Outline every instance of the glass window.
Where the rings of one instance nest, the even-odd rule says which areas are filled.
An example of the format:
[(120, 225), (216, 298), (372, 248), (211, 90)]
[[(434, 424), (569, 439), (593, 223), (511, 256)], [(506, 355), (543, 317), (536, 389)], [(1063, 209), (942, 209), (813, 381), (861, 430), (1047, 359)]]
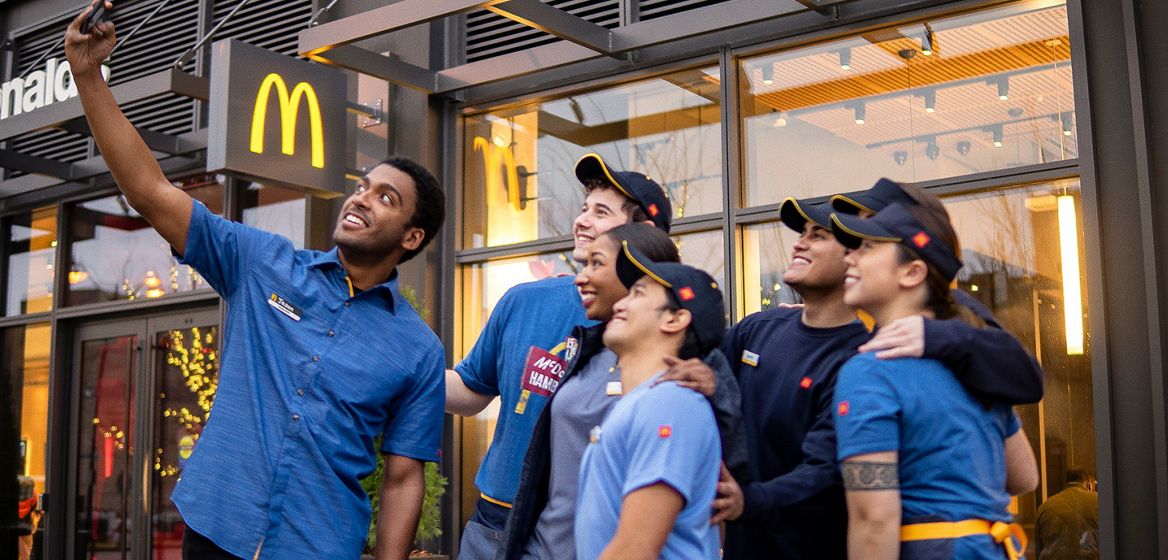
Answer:
[(798, 238), (797, 234), (779, 222), (769, 222), (742, 227), (741, 248), (743, 268), (739, 277), (739, 319), (752, 313), (776, 307), (782, 303), (792, 304), (802, 302), (797, 293), (782, 281), (782, 276), (790, 260), (790, 252)]
[(7, 506), (0, 521), (6, 529), (0, 537), (0, 550), (10, 551), (0, 556), (23, 559), (44, 559), (43, 529), (47, 522), (42, 506), (41, 497), (46, 490), (47, 421), (49, 412), (49, 363), (51, 336), (49, 323), (0, 330), (0, 409), (0, 455), (9, 458), (0, 463), (0, 478), (6, 481), (1, 492)]
[(291, 240), (296, 248), (303, 248), (305, 243), (306, 205), (305, 192), (257, 183), (241, 182), (242, 188), (240, 195), (242, 211), (242, 223), (262, 230), (281, 235)]
[(218, 384), (218, 328), (214, 324), (156, 333), (155, 391), (154, 438), (151, 479), (152, 545), (155, 558), (180, 557), (185, 524), (170, 497), (181, 475), (183, 467), (193, 452), (210, 412)]
[[(128, 204), (121, 194), (80, 203), (71, 210), (70, 236), (72, 255), (67, 304), (74, 305), (115, 300), (151, 299), (208, 287), (195, 270), (177, 262), (168, 243)], [(224, 186), (212, 176), (201, 176), (174, 183), (215, 213), (223, 215)]]
[(574, 163), (586, 153), (596, 152), (617, 169), (638, 171), (647, 174), (667, 189), (676, 216), (693, 216), (722, 210), (721, 130), (719, 72), (717, 67), (686, 71), (599, 91), (512, 109), (472, 116), (465, 119), (463, 248), (475, 248), (510, 244), (570, 234), (572, 221), (583, 201), (582, 189), (574, 174)]
[(1078, 156), (1066, 6), (1044, 1), (1028, 1), (988, 10), (867, 34), (861, 37), (743, 60), (740, 65), (746, 206), (780, 202), (784, 196), (805, 197), (866, 188), (881, 176), (903, 181), (924, 181), (1074, 158)]
[(714, 230), (673, 236), (674, 241), (678, 248), (682, 262), (705, 271), (711, 275), (717, 282), (722, 292), (729, 311), (729, 289), (726, 279), (726, 263), (723, 236), (721, 230)]
[(14, 216), (9, 221), (5, 236), (6, 246), (3, 253), (7, 258), (7, 289), (5, 315), (15, 315), (48, 311), (52, 309), (52, 296), (57, 235), (57, 207), (47, 207)]

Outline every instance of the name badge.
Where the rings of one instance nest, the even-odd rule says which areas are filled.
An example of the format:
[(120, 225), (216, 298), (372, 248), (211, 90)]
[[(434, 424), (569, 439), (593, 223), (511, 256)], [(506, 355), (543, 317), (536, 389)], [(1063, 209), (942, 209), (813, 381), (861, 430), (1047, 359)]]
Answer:
[(295, 321), (301, 321), (302, 310), (286, 300), (281, 296), (273, 292), (267, 300), (268, 304), (281, 313)]
[(759, 358), (759, 354), (752, 352), (748, 350), (744, 350), (741, 358), (741, 362), (754, 367), (757, 367)]

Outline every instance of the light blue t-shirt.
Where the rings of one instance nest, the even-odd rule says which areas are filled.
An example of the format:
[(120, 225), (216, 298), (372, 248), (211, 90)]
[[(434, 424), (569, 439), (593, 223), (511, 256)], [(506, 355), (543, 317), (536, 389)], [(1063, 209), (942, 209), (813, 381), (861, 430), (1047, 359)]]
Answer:
[[(1011, 498), (1006, 490), (1005, 439), (1017, 432), (1021, 425), (1009, 406), (995, 405), (988, 409), (972, 397), (939, 361), (923, 359), (877, 360), (872, 352), (853, 356), (840, 371), (834, 401), (839, 460), (874, 452), (897, 451), (903, 522), (978, 519), (1009, 522), (1011, 517), (1006, 510)], [(993, 543), (988, 534), (958, 539), (954, 544), (954, 558), (1002, 559), (1002, 545)]]
[(684, 498), (684, 506), (676, 520), (659, 557), (666, 560), (719, 559), (718, 529), (709, 522), (719, 471), (722, 447), (712, 409), (702, 395), (671, 382), (654, 386), (650, 379), (621, 398), (592, 436), (581, 467), (575, 530), (578, 559), (595, 560), (615, 536), (625, 496), (641, 488), (659, 483), (667, 484)]
[(506, 292), (498, 303), (470, 353), (455, 368), (468, 388), (479, 394), (500, 396), (501, 406), (492, 442), (475, 478), (475, 484), (482, 493), (495, 501), (510, 505), (516, 494), (523, 462), (533, 429), (547, 400), (555, 390), (579, 344), (570, 336), (574, 325), (593, 325), (587, 320), (573, 277), (563, 276), (517, 285)]

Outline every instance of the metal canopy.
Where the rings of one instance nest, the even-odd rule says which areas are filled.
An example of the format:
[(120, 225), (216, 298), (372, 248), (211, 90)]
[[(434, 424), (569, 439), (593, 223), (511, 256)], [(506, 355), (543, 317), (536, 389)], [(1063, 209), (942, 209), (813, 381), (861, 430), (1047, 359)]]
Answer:
[[(108, 172), (108, 168), (99, 157), (75, 163), (60, 161), (4, 149), (0, 151), (0, 167), (48, 177), (14, 179), (0, 183), (0, 193), (18, 190), (16, 186), (34, 182), (39, 186), (67, 181), (75, 181)], [(208, 99), (208, 83), (206, 79), (194, 76), (176, 69), (169, 69), (114, 86), (110, 89), (120, 106), (164, 95), (175, 95), (203, 100)], [(20, 135), (46, 129), (57, 129), (90, 136), (90, 130), (79, 98), (75, 97), (31, 112), (12, 116), (0, 121), (0, 141), (10, 140)], [(198, 133), (175, 136), (139, 128), (138, 131), (150, 149), (165, 156), (186, 154), (206, 148), (206, 135)]]
[[(447, 94), (457, 90), (590, 59), (608, 57), (620, 61), (633, 61), (638, 50), (699, 35), (804, 12), (817, 12), (825, 17), (832, 17), (836, 7), (854, 0), (735, 0), (612, 29), (607, 29), (539, 0), (402, 0), (395, 3), (306, 29), (299, 34), (299, 50), (302, 55), (318, 61), (343, 67), (428, 93)], [(406, 28), (480, 9), (485, 9), (564, 40), (558, 42), (455, 67), (437, 70), (424, 68), (353, 45), (353, 43)]]

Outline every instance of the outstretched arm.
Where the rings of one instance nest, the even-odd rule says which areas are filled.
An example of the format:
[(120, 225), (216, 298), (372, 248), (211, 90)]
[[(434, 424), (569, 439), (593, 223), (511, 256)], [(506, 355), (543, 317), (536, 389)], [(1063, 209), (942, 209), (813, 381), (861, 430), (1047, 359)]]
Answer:
[[(67, 29), (65, 40), (65, 50), (84, 110), (96, 143), (120, 189), (132, 207), (139, 212), (180, 255), (184, 253), (191, 212), (192, 199), (180, 189), (174, 187), (166, 178), (152, 153), (133, 126), (123, 114), (101, 74), (101, 64), (108, 58), (115, 44), (115, 31), (113, 22), (99, 23), (88, 35), (81, 32), (82, 22), (93, 7), (89, 6), (74, 19)], [(113, 2), (105, 1), (106, 9), (113, 9)]]

